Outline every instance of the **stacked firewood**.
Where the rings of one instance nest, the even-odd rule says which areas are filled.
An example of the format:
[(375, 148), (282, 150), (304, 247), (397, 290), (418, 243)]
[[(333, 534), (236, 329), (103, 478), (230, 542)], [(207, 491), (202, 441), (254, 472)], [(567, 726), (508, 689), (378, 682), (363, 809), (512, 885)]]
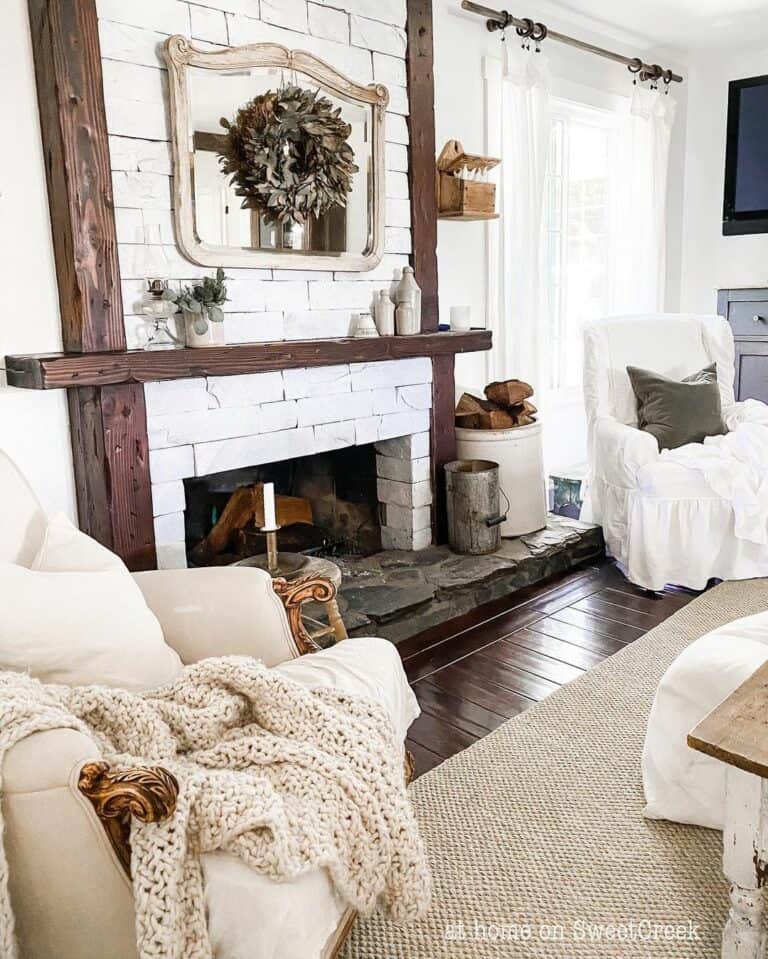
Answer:
[(533, 394), (533, 389), (528, 383), (515, 379), (491, 383), (485, 389), (485, 399), (467, 393), (463, 394), (456, 408), (456, 425), (463, 428), (493, 430), (514, 428), (529, 425), (536, 421), (537, 408), (529, 399)]

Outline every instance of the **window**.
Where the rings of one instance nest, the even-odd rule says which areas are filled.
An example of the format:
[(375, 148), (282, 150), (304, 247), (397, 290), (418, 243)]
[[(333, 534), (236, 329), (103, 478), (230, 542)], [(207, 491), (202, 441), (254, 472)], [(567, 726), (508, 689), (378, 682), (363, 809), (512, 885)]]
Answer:
[(581, 330), (585, 322), (610, 312), (609, 258), (611, 247), (611, 155), (614, 147), (616, 124), (615, 113), (554, 99), (550, 149), (545, 184), (543, 227), (544, 304), (551, 347), (550, 352), (549, 386), (554, 391), (566, 391), (581, 384), (582, 350)]

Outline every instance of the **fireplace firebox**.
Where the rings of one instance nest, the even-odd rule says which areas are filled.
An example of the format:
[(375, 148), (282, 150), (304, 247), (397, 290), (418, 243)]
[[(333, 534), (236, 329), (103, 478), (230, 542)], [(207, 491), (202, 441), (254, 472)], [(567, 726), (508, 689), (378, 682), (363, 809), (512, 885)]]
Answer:
[(260, 530), (263, 523), (263, 484), (273, 482), (277, 499), (277, 514), (280, 525), (279, 546), (282, 551), (327, 556), (367, 556), (382, 549), (381, 525), (385, 506), (378, 500), (376, 451), (372, 443), (254, 467), (227, 471), (185, 480), (185, 535), (188, 565), (224, 565), (266, 552), (266, 537)]

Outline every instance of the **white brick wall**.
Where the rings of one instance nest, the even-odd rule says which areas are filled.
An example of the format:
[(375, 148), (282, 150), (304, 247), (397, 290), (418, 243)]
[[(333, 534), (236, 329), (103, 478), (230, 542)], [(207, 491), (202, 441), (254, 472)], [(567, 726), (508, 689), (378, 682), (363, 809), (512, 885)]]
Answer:
[(416, 549), (430, 544), (431, 491), (429, 438), (431, 395), (431, 364), (427, 359), (407, 359), (368, 364), (350, 364), (223, 377), (193, 378), (150, 383), (145, 386), (153, 502), (159, 561), (164, 567), (179, 566), (183, 543), (185, 499), (183, 479), (236, 468), (265, 464), (355, 445), (376, 443), (379, 494), (385, 513), (383, 540), (389, 549)]
[(228, 44), (228, 32), (225, 14), (221, 11), (193, 5), (190, 7), (191, 27), (191, 36), (195, 39), (223, 45)]
[(240, 406), (257, 406), (264, 403), (270, 403), (284, 399), (285, 394), (283, 376), (279, 371), (229, 376), (209, 377), (205, 382), (209, 399), (208, 404), (209, 408)]
[(382, 544), (385, 549), (406, 550), (417, 550), (427, 548), (431, 543), (431, 514), (432, 492), (430, 482), (429, 435), (427, 431), (415, 430), (411, 433), (376, 443), (379, 498), (383, 504)]
[(344, 364), (332, 366), (306, 369), (295, 369), (283, 371), (283, 378), (286, 398), (303, 399), (308, 397), (325, 396), (341, 393), (349, 393), (351, 389), (351, 375), (349, 365)]
[(152, 488), (153, 514), (157, 516), (184, 511), (186, 507), (184, 484), (180, 479), (168, 482), (154, 484)]
[(308, 15), (309, 31), (312, 35), (341, 42), (349, 42), (350, 34), (349, 16), (345, 11), (339, 10), (316, 3), (309, 2), (308, 7)]
[(309, 33), (308, 24), (307, 3), (303, 0), (260, 0), (261, 10), (261, 19), (271, 24), (304, 33)]
[(167, 77), (161, 47), (171, 33), (182, 33), (202, 42), (221, 46), (270, 41), (313, 52), (359, 82), (379, 81), (390, 88), (391, 101), (386, 120), (387, 159), (386, 256), (380, 267), (368, 273), (307, 273), (293, 276), (290, 271), (228, 269), (231, 279), (225, 331), (229, 342), (332, 338), (352, 333), (355, 313), (370, 309), (374, 289), (385, 288), (406, 261), (411, 248), (408, 179), (408, 104), (405, 63), (406, 0), (134, 0), (97, 0), (105, 91), (128, 346), (139, 346), (141, 283), (131, 283), (137, 276), (136, 245), (144, 242), (148, 225), (159, 225), (175, 283), (185, 282), (210, 272), (186, 261), (175, 248), (172, 220), (170, 141)]

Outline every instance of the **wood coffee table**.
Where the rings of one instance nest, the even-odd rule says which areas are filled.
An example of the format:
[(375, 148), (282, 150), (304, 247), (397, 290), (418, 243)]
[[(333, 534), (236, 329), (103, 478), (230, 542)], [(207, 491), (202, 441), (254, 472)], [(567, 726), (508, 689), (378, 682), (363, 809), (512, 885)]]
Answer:
[(766, 941), (763, 925), (765, 909), (764, 888), (768, 880), (768, 663), (766, 663), (703, 720), (688, 736), (688, 745), (726, 764), (726, 799), (723, 838), (723, 871), (730, 884), (730, 909), (723, 935), (722, 959), (760, 959), (765, 955)]

